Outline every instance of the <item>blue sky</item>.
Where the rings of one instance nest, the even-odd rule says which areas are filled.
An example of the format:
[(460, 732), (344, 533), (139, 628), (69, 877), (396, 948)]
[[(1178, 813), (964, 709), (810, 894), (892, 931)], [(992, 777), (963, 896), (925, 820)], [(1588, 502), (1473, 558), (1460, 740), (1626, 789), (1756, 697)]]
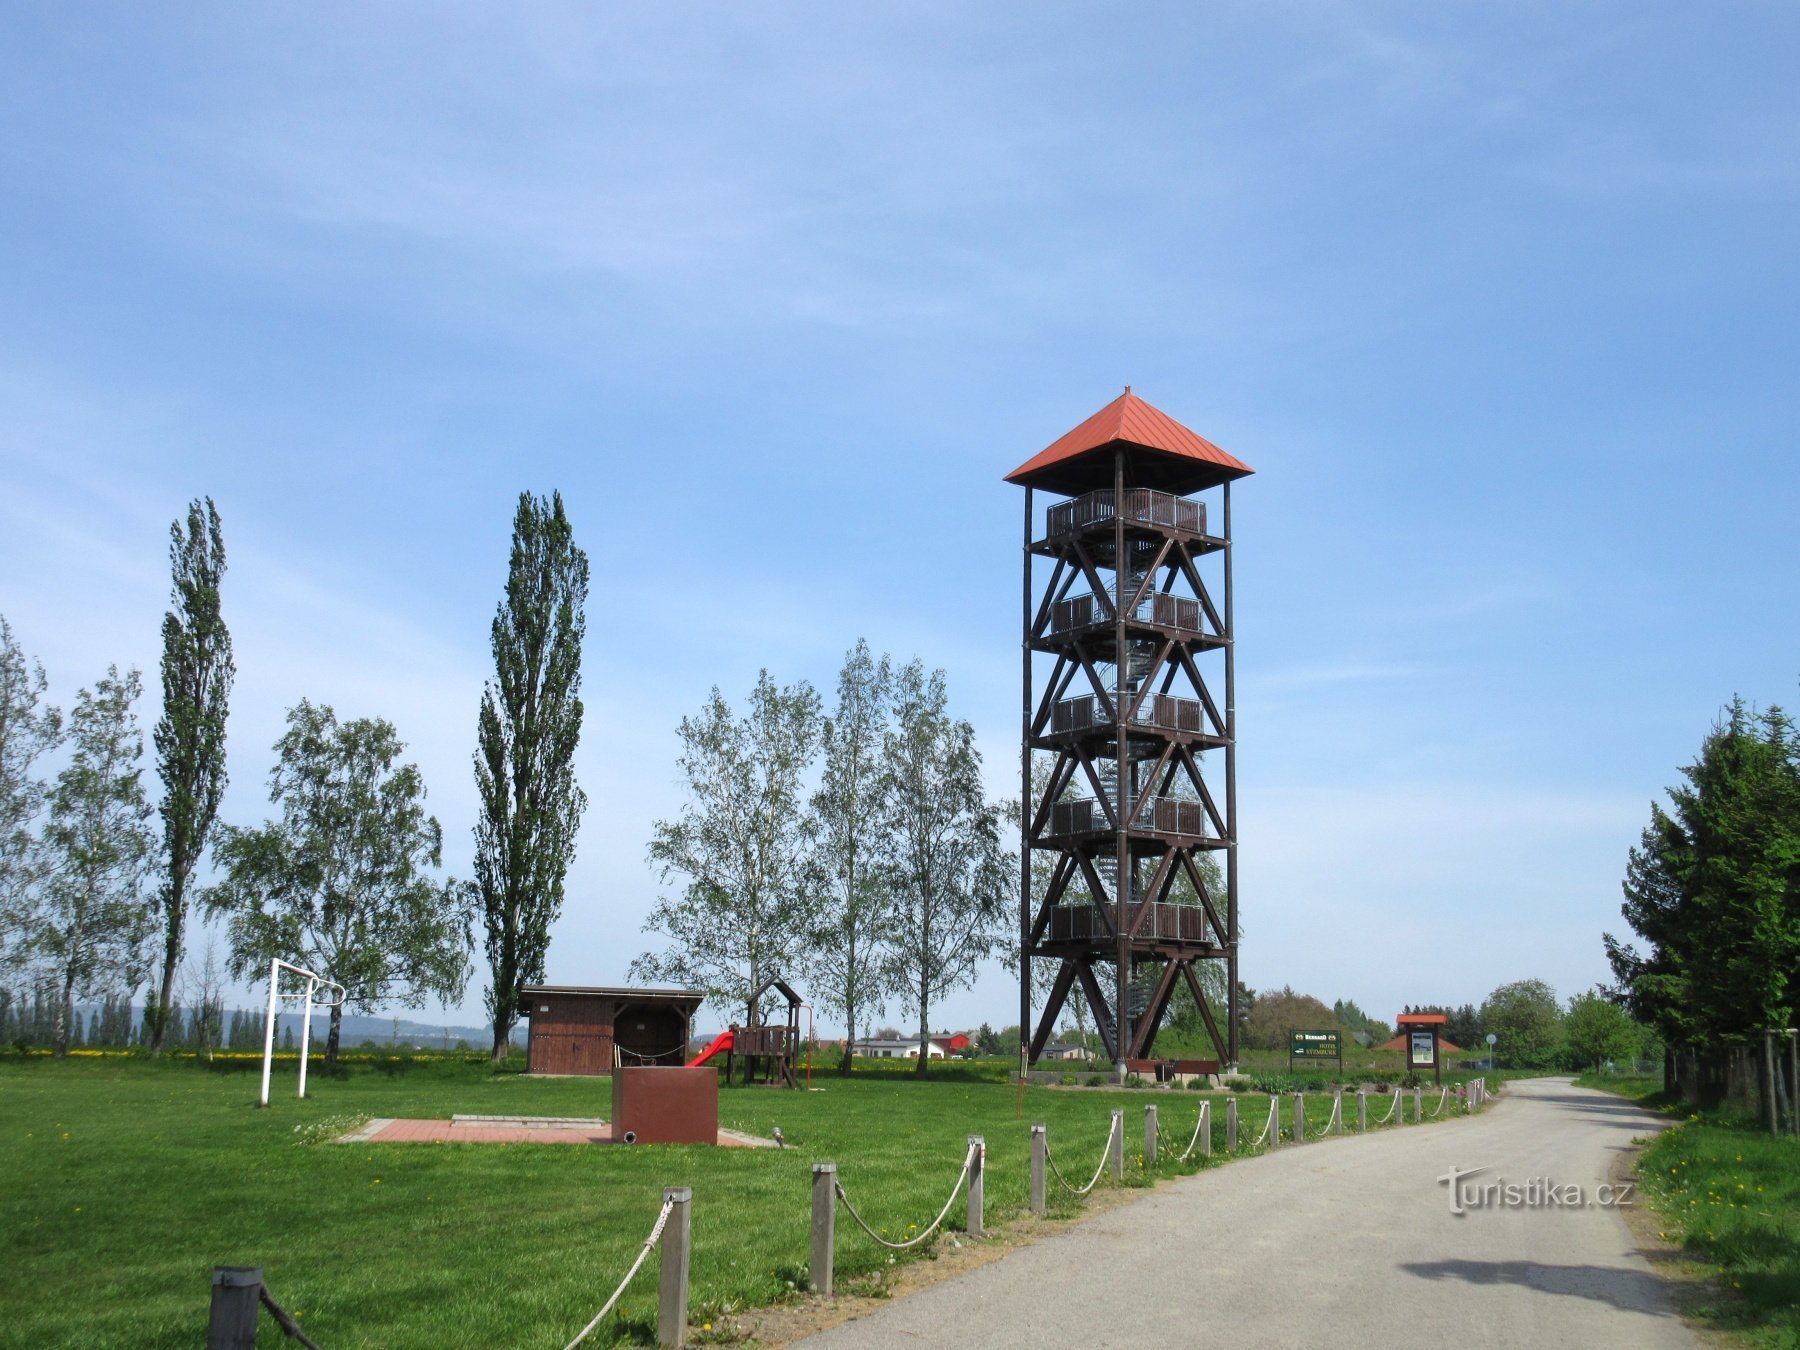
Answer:
[[(1795, 702), (1797, 198), (1800, 194), (1800, 16), (1776, 5), (1081, 5), (612, 5), (10, 6), (0, 60), (0, 607), (65, 701), (114, 661), (156, 671), (168, 522), (198, 493), (219, 501), (231, 557), (226, 603), (239, 657), (226, 819), (255, 823), (283, 710), (303, 696), (395, 722), (427, 774), (453, 871), (468, 872), (473, 728), (516, 493), (561, 488), (593, 565), (581, 777), (592, 802), (548, 974), (561, 983), (621, 981), (658, 882), (643, 859), (652, 821), (678, 809), (674, 727), (715, 682), (736, 700), (761, 668), (828, 686), (853, 640), (943, 667), (1003, 792), (1016, 762), (1018, 492), (999, 479), (1125, 385), (1258, 468), (1237, 494), (1244, 978), (1395, 1013), (1404, 1001), (1476, 1001), (1502, 981), (1541, 976), (1567, 995), (1601, 980), (1626, 849), (1725, 699)], [(1013, 1021), (1017, 997), (997, 973), (943, 1005), (945, 1023)]]

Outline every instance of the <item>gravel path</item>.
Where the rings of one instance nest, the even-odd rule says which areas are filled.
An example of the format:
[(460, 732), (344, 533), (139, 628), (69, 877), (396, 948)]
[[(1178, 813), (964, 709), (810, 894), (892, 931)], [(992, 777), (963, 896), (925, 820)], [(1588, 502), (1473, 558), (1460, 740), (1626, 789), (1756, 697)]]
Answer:
[[(1660, 1127), (1661, 1119), (1615, 1097), (1545, 1078), (1511, 1083), (1503, 1099), (1478, 1117), (1294, 1146), (1176, 1182), (1037, 1244), (802, 1342), (808, 1347), (1014, 1347), (1218, 1344), (1232, 1350), (1369, 1344), (1382, 1347), (1573, 1346), (1690, 1347), (1697, 1345), (1615, 1209), (1600, 1205), (1597, 1194), (1621, 1148)], [(1582, 1206), (1506, 1204), (1504, 1194), (1453, 1215), (1447, 1173), (1486, 1168), (1458, 1184), (1464, 1193), (1484, 1184), (1545, 1182), (1583, 1188)]]

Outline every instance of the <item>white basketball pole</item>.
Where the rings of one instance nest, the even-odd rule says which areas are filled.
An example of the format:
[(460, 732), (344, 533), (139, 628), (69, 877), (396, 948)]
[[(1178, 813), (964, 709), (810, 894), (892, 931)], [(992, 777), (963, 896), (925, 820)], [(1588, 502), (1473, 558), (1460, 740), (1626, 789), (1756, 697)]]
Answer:
[(260, 1108), (267, 1108), (269, 1101), (270, 1082), (278, 996), (278, 978), (279, 960), (272, 959), (269, 972), (269, 989), (265, 1028), (265, 1041), (261, 1081)]
[(315, 980), (309, 976), (303, 1006), (303, 1017), (300, 1052), (298, 1087), (298, 1097), (304, 1099), (306, 1095), (306, 1086), (310, 1037), (310, 1024), (313, 1007), (313, 995), (317, 985)]

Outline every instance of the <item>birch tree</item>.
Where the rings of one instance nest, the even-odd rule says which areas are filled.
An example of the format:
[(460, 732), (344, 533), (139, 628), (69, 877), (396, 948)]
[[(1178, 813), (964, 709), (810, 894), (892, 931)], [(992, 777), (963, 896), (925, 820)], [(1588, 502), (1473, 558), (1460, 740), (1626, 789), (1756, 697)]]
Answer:
[(931, 1007), (936, 998), (972, 982), (980, 962), (1003, 947), (1014, 915), (1016, 860), (1000, 845), (1001, 807), (986, 800), (972, 725), (950, 717), (943, 671), (928, 674), (916, 659), (901, 670), (895, 682), (893, 726), (885, 738), (882, 783), (887, 812), (883, 819), (884, 865), (893, 900), (888, 966), (894, 989), (917, 1014), (921, 1050), (915, 1073), (927, 1073)]
[(807, 970), (818, 1006), (845, 1017), (847, 1036), (839, 1072), (849, 1074), (858, 1029), (884, 1010), (883, 927), (889, 912), (888, 893), (876, 846), (886, 805), (882, 790), (882, 756), (891, 692), (892, 673), (888, 657), (874, 659), (865, 640), (857, 641), (839, 675), (837, 705), (822, 727), (823, 773), (811, 803), (813, 888), (820, 902)]
[(70, 761), (51, 787), (44, 836), (47, 869), (35, 889), (36, 902), (26, 938), (32, 958), (54, 989), (52, 1042), (57, 1055), (66, 1055), (74, 1029), (74, 1001), (111, 991), (121, 984), (133, 989), (142, 981), (152, 917), (143, 892), (154, 846), (142, 784), (143, 737), (132, 708), (141, 691), (141, 678), (135, 669), (121, 676), (115, 667), (90, 690), (80, 690), (69, 718)]
[(202, 894), (203, 908), (226, 921), (229, 969), (239, 979), (258, 980), (273, 957), (308, 968), (344, 986), (347, 1000), (331, 1010), (325, 1062), (336, 1062), (344, 1007), (366, 1012), (390, 1001), (417, 1008), (431, 995), (447, 1003), (460, 998), (468, 975), (472, 898), (466, 884), (427, 875), (441, 866), (442, 828), (425, 810), (426, 788), (416, 765), (398, 762), (405, 748), (392, 725), (381, 718), (340, 722), (330, 707), (303, 701), (288, 713), (288, 729), (276, 744), (278, 762), (270, 777), (269, 801), (281, 809), (280, 818), (250, 830), (224, 826), (215, 850), (226, 879)]
[(5, 617), (0, 615), (0, 976), (18, 967), (23, 960), (28, 923), (28, 900), (43, 863), (41, 844), (35, 826), (45, 798), (45, 783), (36, 775), (36, 761), (62, 739), (61, 713), (42, 702), (48, 685), (41, 665), (29, 663)]
[(680, 894), (660, 897), (643, 927), (670, 940), (662, 951), (643, 953), (631, 965), (632, 976), (701, 987), (721, 1007), (745, 1006), (752, 1021), (759, 1010), (748, 1001), (766, 979), (802, 963), (813, 918), (807, 888), (807, 840), (803, 776), (817, 755), (821, 730), (820, 699), (805, 681), (779, 688), (764, 669), (740, 719), (715, 687), (701, 714), (681, 721), (679, 765), (688, 796), (678, 819), (655, 823), (648, 856), (664, 880), (682, 878)]

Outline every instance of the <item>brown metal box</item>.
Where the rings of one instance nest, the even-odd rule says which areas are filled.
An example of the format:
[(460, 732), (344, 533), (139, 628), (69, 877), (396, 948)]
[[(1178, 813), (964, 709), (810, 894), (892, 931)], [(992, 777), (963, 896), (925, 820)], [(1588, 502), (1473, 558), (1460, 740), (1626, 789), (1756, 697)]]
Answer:
[(612, 1137), (615, 1142), (716, 1144), (718, 1131), (718, 1072), (711, 1066), (695, 1067), (617, 1067), (612, 1072)]

